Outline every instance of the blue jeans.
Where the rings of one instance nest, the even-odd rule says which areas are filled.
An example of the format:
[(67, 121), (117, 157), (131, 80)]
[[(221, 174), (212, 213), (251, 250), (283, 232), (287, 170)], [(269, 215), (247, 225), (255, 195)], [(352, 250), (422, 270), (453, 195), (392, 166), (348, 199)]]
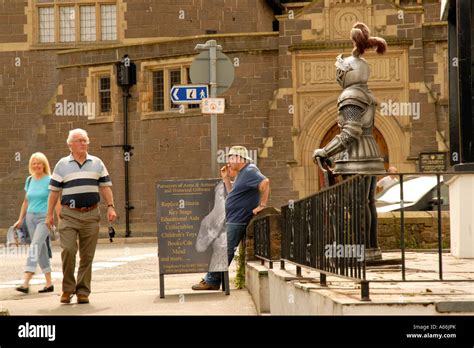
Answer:
[[(246, 230), (247, 224), (226, 223), (227, 244), (228, 258), (228, 265), (230, 265), (233, 259), (238, 245), (243, 238)], [(204, 278), (204, 279), (208, 284), (216, 286), (221, 284), (221, 276), (222, 272), (208, 272)]]
[(50, 260), (48, 251), (49, 235), (48, 227), (46, 226), (45, 221), (46, 213), (27, 213), (26, 218), (26, 222), (31, 241), (31, 242), (26, 263), (25, 272), (30, 272), (35, 273), (38, 263), (43, 273), (47, 273), (51, 272)]

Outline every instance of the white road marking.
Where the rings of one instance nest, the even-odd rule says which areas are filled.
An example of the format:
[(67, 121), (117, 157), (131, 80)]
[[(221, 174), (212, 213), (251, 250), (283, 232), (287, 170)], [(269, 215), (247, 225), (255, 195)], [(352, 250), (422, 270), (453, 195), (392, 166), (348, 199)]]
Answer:
[[(157, 257), (157, 253), (147, 253), (149, 254), (133, 255), (115, 258), (107, 261), (100, 261), (92, 263), (92, 271), (96, 271), (104, 269), (110, 269), (116, 267), (125, 265), (130, 262), (138, 261), (153, 257)], [(7, 281), (0, 283), (0, 289), (13, 288), (17, 287), (23, 283), (23, 279), (16, 279), (18, 280)], [(41, 273), (39, 274), (35, 274), (31, 280), (29, 285), (39, 285), (45, 283), (44, 275)], [(63, 276), (62, 272), (51, 272), (51, 277), (53, 282), (55, 281), (62, 280)], [(77, 278), (77, 268), (75, 274)]]
[(137, 261), (152, 257), (157, 257), (157, 254), (155, 253), (151, 253), (147, 254), (137, 255), (130, 256), (126, 256), (112, 259), (109, 261), (117, 262), (124, 261), (126, 262)]
[(93, 270), (95, 270), (107, 268), (111, 268), (127, 264), (127, 262), (94, 262), (92, 265)]

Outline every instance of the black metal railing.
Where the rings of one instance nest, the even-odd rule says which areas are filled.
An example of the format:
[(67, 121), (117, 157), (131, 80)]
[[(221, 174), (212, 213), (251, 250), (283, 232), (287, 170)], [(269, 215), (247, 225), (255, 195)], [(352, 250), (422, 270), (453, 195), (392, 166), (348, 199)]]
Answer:
[(365, 220), (366, 178), (362, 176), (355, 176), (345, 181), (304, 199), (290, 203), (282, 208), (282, 260), (297, 264), (297, 275), (301, 277), (301, 266), (308, 267), (320, 271), (320, 277), (321, 285), (326, 286), (326, 274), (332, 274), (353, 279), (357, 281), (365, 281), (366, 271), (365, 256), (364, 252), (366, 235), (364, 220)]
[(254, 255), (262, 261), (262, 265), (267, 260), (270, 264), (270, 268), (273, 268), (273, 261), (271, 258), (271, 251), (270, 228), (270, 216), (265, 216), (255, 220), (254, 225)]
[[(406, 274), (405, 239), (405, 215), (404, 217), (405, 209), (405, 191), (404, 189), (405, 177), (411, 174), (398, 174), (400, 186), (400, 234), (402, 266), (402, 280), (406, 282)], [(443, 241), (442, 236), (442, 218), (441, 209), (442, 205), (441, 198), (441, 183), (442, 175), (440, 172), (435, 174), (431, 174), (436, 176), (436, 196), (438, 200), (437, 204), (435, 204), (437, 207), (437, 230), (438, 252), (438, 269), (439, 279), (443, 281), (442, 253), (442, 245)], [(453, 173), (446, 173), (448, 176)]]
[[(368, 201), (368, 181), (375, 176), (384, 176), (388, 173), (375, 173), (368, 175), (357, 175), (308, 197), (288, 204), (282, 207), (282, 241), (281, 251), (282, 269), (285, 261), (295, 264), (297, 276), (301, 276), (301, 267), (307, 267), (319, 271), (321, 285), (326, 286), (326, 274), (350, 279), (361, 284), (361, 300), (369, 300), (369, 280), (367, 280), (367, 266), (366, 262), (369, 227), (366, 220)], [(448, 280), (443, 278), (442, 242), (442, 205), (441, 184), (448, 176), (470, 174), (474, 173), (463, 173), (445, 172), (441, 173), (398, 173), (400, 199), (399, 203), (400, 223), (401, 279), (370, 280), (370, 282), (390, 282), (451, 281), (455, 282), (466, 281), (474, 281), (474, 279), (461, 279)], [(436, 176), (435, 199), (430, 202), (437, 212), (438, 271), (440, 279), (422, 280), (408, 280), (406, 276), (405, 239), (405, 211), (418, 207), (412, 202), (406, 202), (405, 197), (408, 193), (404, 188), (413, 175)]]

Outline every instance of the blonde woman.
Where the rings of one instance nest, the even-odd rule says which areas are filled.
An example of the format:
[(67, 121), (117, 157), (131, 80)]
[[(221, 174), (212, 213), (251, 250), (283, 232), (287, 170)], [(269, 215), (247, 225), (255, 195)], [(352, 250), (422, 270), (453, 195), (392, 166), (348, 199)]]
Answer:
[(48, 228), (45, 223), (48, 201), (49, 190), (48, 189), (51, 173), (49, 162), (43, 153), (37, 152), (30, 157), (29, 164), (29, 173), (31, 174), (26, 180), (24, 189), (26, 193), (22, 205), (18, 221), (14, 224), (15, 228), (19, 228), (23, 224), (23, 220), (26, 219), (26, 224), (31, 238), (31, 242), (26, 263), (24, 281), (22, 285), (16, 288), (17, 291), (24, 293), (29, 293), (29, 283), (35, 272), (38, 264), (45, 275), (46, 281), (45, 287), (38, 292), (42, 293), (54, 291), (54, 285), (52, 284), (50, 259), (48, 249), (50, 247), (48, 238), (49, 234)]

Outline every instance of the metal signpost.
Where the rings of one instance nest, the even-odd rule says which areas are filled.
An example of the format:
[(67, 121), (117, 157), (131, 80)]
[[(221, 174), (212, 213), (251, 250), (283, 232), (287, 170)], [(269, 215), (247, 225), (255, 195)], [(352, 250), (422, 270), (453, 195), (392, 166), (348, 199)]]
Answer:
[[(211, 88), (210, 98), (215, 98), (220, 94), (224, 93), (231, 85), (234, 79), (234, 67), (231, 61), (226, 55), (221, 52), (222, 48), (215, 40), (210, 40), (203, 44), (198, 44), (194, 49), (202, 51), (194, 60), (190, 68), (190, 77), (193, 84), (209, 84)], [(210, 114), (211, 120), (211, 176), (218, 175), (217, 158), (217, 113)]]
[[(206, 217), (203, 216), (203, 208), (212, 202), (213, 194), (208, 190), (202, 191), (203, 187), (198, 187), (200, 193), (197, 192), (185, 192), (189, 185), (206, 186), (206, 179), (195, 180), (191, 182), (161, 182), (158, 185), (157, 202), (158, 202), (158, 241), (160, 250), (159, 261), (160, 261), (160, 297), (164, 297), (164, 274), (203, 272), (208, 267), (209, 271), (214, 271), (213, 262), (214, 256), (208, 265), (202, 261), (203, 255), (197, 255), (192, 247), (200, 243), (200, 237), (195, 240), (196, 231), (199, 231), (199, 235), (206, 231), (206, 220), (215, 220), (217, 218), (213, 216), (218, 201), (214, 200), (214, 209)], [(221, 52), (222, 48), (215, 40), (210, 40), (205, 43), (196, 45), (195, 50), (202, 51), (194, 60), (190, 67), (190, 76), (193, 85), (176, 85), (171, 88), (170, 96), (173, 103), (178, 104), (202, 103), (202, 113), (211, 115), (211, 178), (219, 175), (217, 166), (217, 114), (223, 114), (225, 109), (225, 98), (217, 98), (218, 95), (224, 93), (231, 85), (234, 79), (234, 67), (230, 59)], [(223, 242), (225, 270), (217, 270), (222, 271), (222, 286), (227, 296), (229, 294), (229, 275), (227, 270), (227, 241)], [(176, 200), (186, 203), (185, 198), (188, 198), (191, 203), (195, 203), (196, 207), (201, 206), (200, 209), (176, 210)], [(175, 247), (171, 249), (167, 246), (172, 245), (186, 245), (187, 247)], [(175, 216), (177, 214), (191, 214), (189, 216), (182, 216), (178, 220)], [(188, 219), (186, 224), (175, 222)], [(224, 198), (222, 197), (222, 213), (225, 214), (223, 206)], [(208, 179), (215, 185), (216, 179)], [(170, 241), (169, 238), (178, 238), (177, 241)], [(178, 233), (169, 233), (170, 229)], [(209, 95), (208, 85), (210, 85), (210, 96)], [(196, 202), (191, 202), (192, 197)], [(201, 223), (200, 228), (197, 223)], [(185, 235), (188, 240), (184, 240)], [(186, 232), (185, 229), (190, 229)]]

